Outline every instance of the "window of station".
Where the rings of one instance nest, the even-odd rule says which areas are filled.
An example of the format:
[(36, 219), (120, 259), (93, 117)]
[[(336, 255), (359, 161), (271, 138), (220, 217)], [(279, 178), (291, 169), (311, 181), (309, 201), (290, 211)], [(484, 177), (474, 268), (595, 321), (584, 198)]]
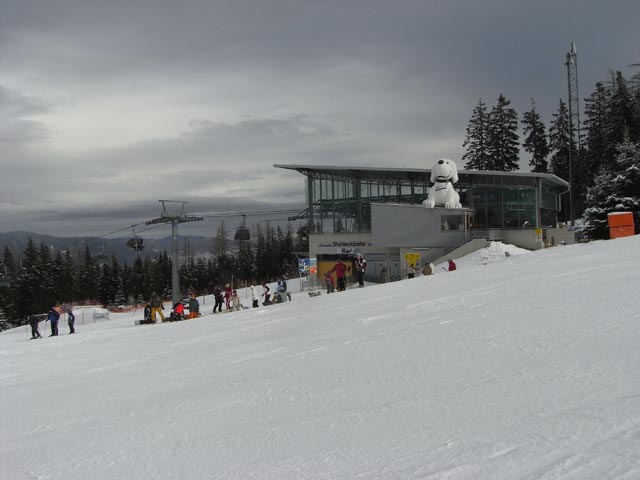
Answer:
[(464, 230), (464, 215), (443, 215), (441, 218), (441, 231), (459, 231)]

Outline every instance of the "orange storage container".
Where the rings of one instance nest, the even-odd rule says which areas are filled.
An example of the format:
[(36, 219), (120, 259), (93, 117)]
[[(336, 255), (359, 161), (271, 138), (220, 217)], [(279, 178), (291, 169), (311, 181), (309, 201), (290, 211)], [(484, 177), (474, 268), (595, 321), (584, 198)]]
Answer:
[(608, 213), (608, 224), (610, 228), (615, 227), (625, 227), (634, 225), (634, 220), (632, 212), (617, 212), (613, 213)]
[(629, 236), (633, 236), (635, 232), (634, 231), (635, 229), (633, 225), (629, 225), (631, 226), (627, 226), (611, 227), (609, 228), (610, 232), (610, 239), (620, 238)]

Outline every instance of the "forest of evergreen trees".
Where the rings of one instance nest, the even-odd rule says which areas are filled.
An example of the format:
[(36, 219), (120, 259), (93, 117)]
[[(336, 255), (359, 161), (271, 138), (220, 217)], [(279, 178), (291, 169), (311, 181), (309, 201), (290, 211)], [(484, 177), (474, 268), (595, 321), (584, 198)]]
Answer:
[[(77, 254), (67, 251), (53, 251), (51, 247), (42, 243), (38, 246), (30, 239), (24, 252), (13, 252), (6, 246), (0, 258), (0, 272), (9, 285), (0, 288), (0, 330), (22, 324), (27, 315), (45, 313), (55, 304), (76, 304), (95, 303), (103, 305), (130, 305), (148, 301), (152, 292), (167, 292), (171, 287), (172, 260), (166, 251), (155, 256), (139, 254), (131, 265), (125, 263), (121, 265), (115, 255), (105, 261), (100, 261), (91, 254), (89, 246)], [(179, 268), (181, 292), (193, 291), (200, 294), (232, 281), (238, 286), (250, 282), (272, 281), (284, 274), (291, 276), (297, 272), (297, 261), (293, 252), (299, 240), (289, 227), (285, 232), (280, 227), (258, 226), (255, 241), (242, 241), (231, 251), (228, 233), (222, 223), (212, 243), (212, 254), (207, 259), (190, 257)]]
[[(611, 75), (608, 80), (596, 83), (594, 90), (585, 100), (585, 106), (581, 114), (581, 130), (570, 135), (569, 114), (566, 103), (561, 99), (547, 129), (533, 101), (529, 110), (523, 114), (521, 120), (524, 139), (520, 146), (518, 130), (518, 115), (507, 98), (500, 94), (496, 104), (489, 110), (482, 98), (472, 111), (463, 145), (466, 151), (461, 159), (466, 162), (464, 169), (510, 171), (519, 169), (519, 153), (520, 147), (530, 156), (529, 163), (532, 172), (551, 173), (569, 182), (569, 153), (571, 152), (572, 187), (576, 217), (583, 217), (579, 229), (591, 239), (608, 238), (607, 214), (616, 211), (638, 212), (640, 199), (640, 71), (627, 80), (619, 70)], [(562, 205), (560, 222), (569, 220), (569, 207), (566, 203)], [(562, 200), (568, 203), (568, 195)]]

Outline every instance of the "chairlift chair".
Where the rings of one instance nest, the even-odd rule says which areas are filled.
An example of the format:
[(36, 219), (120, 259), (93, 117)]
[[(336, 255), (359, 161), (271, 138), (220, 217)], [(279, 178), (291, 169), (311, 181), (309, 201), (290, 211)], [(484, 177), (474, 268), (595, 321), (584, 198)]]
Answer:
[(245, 223), (246, 215), (243, 215), (243, 221), (241, 225), (236, 228), (236, 232), (234, 238), (237, 241), (246, 241), (250, 240), (251, 237), (249, 229), (245, 226)]
[(243, 225), (244, 226), (241, 226), (237, 227), (234, 239), (240, 241), (246, 241), (250, 240), (250, 232), (248, 228)]
[(127, 246), (135, 251), (140, 251), (144, 249), (143, 239), (141, 238), (136, 237), (129, 239), (126, 243)]

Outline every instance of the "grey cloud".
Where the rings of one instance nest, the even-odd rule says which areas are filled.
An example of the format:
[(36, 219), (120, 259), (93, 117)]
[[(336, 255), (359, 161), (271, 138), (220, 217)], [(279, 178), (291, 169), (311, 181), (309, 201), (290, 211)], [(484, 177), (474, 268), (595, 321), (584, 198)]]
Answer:
[[(303, 1), (169, 0), (58, 0), (54, 2), (0, 0), (0, 68), (3, 72), (0, 90), (0, 150), (4, 185), (0, 192), (1, 230), (35, 225), (57, 230), (69, 218), (71, 229), (95, 231), (152, 214), (158, 198), (210, 198), (221, 208), (230, 201), (249, 206), (262, 201), (278, 206), (283, 196), (303, 202), (304, 182), (302, 175), (272, 168), (273, 163), (324, 164), (421, 167), (441, 156), (459, 158), (470, 113), (481, 96), (491, 107), (502, 92), (522, 114), (532, 97), (547, 122), (556, 108), (558, 97), (567, 95), (564, 56), (571, 41), (578, 44), (581, 91), (586, 97), (595, 81), (606, 79), (609, 68), (620, 69), (638, 61), (640, 3), (635, 0), (617, 0), (614, 5), (598, 0), (515, 2), (508, 0), (402, 0)], [(60, 116), (76, 128), (98, 103), (95, 115), (104, 114), (113, 98), (126, 116), (128, 102), (143, 97), (134, 108), (144, 112), (145, 102), (161, 102), (164, 96), (186, 105), (156, 138), (112, 148), (80, 147), (67, 135), (68, 150), (55, 148)], [(52, 116), (61, 98), (79, 109)]]
[(45, 124), (26, 118), (32, 115), (48, 111), (48, 108), (42, 100), (35, 98), (26, 96), (8, 89), (0, 85), (0, 144), (21, 144), (44, 139), (50, 135), (50, 130)]

